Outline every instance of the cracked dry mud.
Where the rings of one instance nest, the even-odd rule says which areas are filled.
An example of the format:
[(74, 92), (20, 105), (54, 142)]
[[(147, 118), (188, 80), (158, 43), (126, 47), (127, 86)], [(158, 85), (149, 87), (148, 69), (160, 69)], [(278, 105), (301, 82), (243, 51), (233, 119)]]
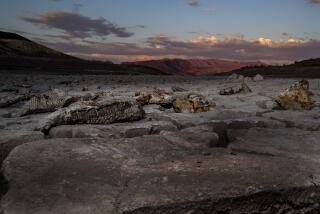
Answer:
[[(107, 99), (132, 99), (138, 91), (152, 92), (156, 88), (163, 89), (178, 96), (193, 92), (201, 94), (210, 102), (215, 103), (213, 110), (205, 113), (175, 113), (172, 108), (166, 109), (154, 104), (142, 106), (146, 114), (141, 120), (109, 124), (61, 124), (51, 128), (45, 136), (40, 130), (42, 125), (50, 113), (40, 113), (21, 116), (27, 101), (23, 99), (8, 107), (0, 108), (0, 160), (2, 165), (0, 178), (1, 192), (1, 203), (0, 214), (48, 214), (72, 213), (82, 214), (119, 213), (293, 213), (320, 213), (320, 207), (320, 118), (318, 78), (309, 80), (315, 106), (312, 110), (298, 111), (287, 111), (273, 110), (274, 105), (272, 98), (296, 81), (295, 79), (267, 79), (258, 82), (248, 81), (248, 86), (252, 89), (252, 93), (219, 96), (219, 91), (224, 88), (238, 86), (241, 82), (226, 80), (221, 78), (205, 77), (145, 76), (47, 76), (1, 75), (1, 82), (10, 87), (20, 84), (31, 84), (31, 88), (19, 88), (9, 91), (0, 92), (0, 99), (3, 100), (23, 94), (42, 93), (55, 89), (62, 91), (68, 96), (91, 96), (102, 91), (109, 91)], [(171, 90), (175, 88), (182, 88), (185, 90)]]

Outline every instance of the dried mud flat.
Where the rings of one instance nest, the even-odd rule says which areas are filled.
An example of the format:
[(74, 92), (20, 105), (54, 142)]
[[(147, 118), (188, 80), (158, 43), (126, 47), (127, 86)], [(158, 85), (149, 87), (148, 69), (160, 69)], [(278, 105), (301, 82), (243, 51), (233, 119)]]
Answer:
[[(247, 80), (247, 84), (253, 92), (226, 96), (219, 95), (220, 90), (229, 87), (238, 87), (242, 81), (208, 77), (144, 76), (98, 76), (16, 75), (2, 74), (0, 78), (1, 86), (0, 98), (2, 105), (0, 109), (0, 160), (2, 165), (0, 178), (2, 195), (0, 213), (21, 214), (50, 213), (54, 214), (67, 213), (214, 213), (320, 213), (320, 207), (320, 113), (320, 91), (318, 78), (309, 80), (315, 106), (312, 110), (298, 111), (274, 110), (274, 97), (299, 79), (267, 79), (260, 81)], [(174, 96), (178, 96), (190, 93), (201, 94), (213, 107), (211, 111), (199, 113), (176, 113), (172, 107), (167, 105), (149, 104), (142, 106), (134, 104), (135, 94), (142, 91), (152, 93), (154, 88), (162, 89)], [(49, 113), (40, 108), (31, 108), (30, 99), (18, 96), (43, 94), (49, 91), (54, 91), (61, 95), (64, 104), (60, 104), (60, 99), (54, 104), (46, 102), (45, 106), (52, 108)], [(76, 97), (91, 107), (76, 106), (65, 107)], [(58, 115), (60, 123), (53, 121), (43, 134), (43, 127), (54, 114)], [(111, 124), (77, 124), (85, 121)], [(89, 118), (82, 119), (85, 112), (90, 112)], [(96, 108), (97, 104), (103, 103), (103, 108)], [(69, 116), (59, 117), (61, 111)], [(115, 104), (121, 101), (121, 105)]]

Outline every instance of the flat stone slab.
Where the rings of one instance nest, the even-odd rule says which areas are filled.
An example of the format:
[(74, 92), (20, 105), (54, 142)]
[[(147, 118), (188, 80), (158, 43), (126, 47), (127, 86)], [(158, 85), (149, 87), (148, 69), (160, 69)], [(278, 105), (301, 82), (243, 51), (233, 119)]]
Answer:
[[(53, 139), (24, 144), (15, 148), (4, 162), (2, 169), (9, 183), (10, 189), (1, 202), (1, 208), (4, 213), (18, 214), (22, 213), (27, 214), (48, 213), (52, 214), (65, 213), (118, 213), (129, 212), (147, 207), (168, 206), (174, 204), (193, 203), (204, 200), (219, 201), (220, 199), (246, 197), (253, 194), (266, 191), (279, 191), (292, 188), (313, 186), (320, 176), (320, 163), (309, 159), (299, 158), (293, 158), (281, 155), (273, 156), (242, 152), (233, 153), (223, 148), (206, 148), (192, 147), (193, 141), (176, 142), (159, 135), (112, 140), (96, 139)], [(315, 196), (319, 195), (320, 191), (313, 189)], [(309, 203), (313, 198), (307, 197)]]
[(259, 154), (263, 155), (276, 157), (280, 156), (284, 156), (292, 158), (305, 159), (314, 161), (320, 163), (320, 131), (305, 131), (300, 129), (294, 128), (277, 129), (261, 128), (253, 128), (246, 130), (240, 130), (231, 132), (231, 135), (235, 138), (229, 147), (234, 153), (241, 152), (245, 152), (255, 154)]
[(283, 122), (284, 123), (289, 127), (293, 127), (305, 130), (314, 131), (320, 131), (320, 108), (316, 108), (310, 111), (276, 111), (268, 113), (263, 114), (263, 117)]
[(0, 133), (0, 164), (2, 163), (4, 159), (8, 156), (12, 149), (13, 149), (17, 146), (30, 142), (40, 140), (44, 138), (43, 134), (41, 132), (33, 131), (19, 131), (19, 132), (11, 130), (1, 130)]
[(133, 123), (121, 123), (106, 125), (95, 125), (91, 124), (87, 125), (76, 125), (78, 126), (70, 125), (64, 125), (55, 127), (50, 130), (48, 137), (53, 138), (101, 138), (108, 139), (129, 138), (160, 133), (160, 132), (165, 130), (169, 131), (178, 131), (177, 127), (169, 121), (151, 121), (143, 120)]

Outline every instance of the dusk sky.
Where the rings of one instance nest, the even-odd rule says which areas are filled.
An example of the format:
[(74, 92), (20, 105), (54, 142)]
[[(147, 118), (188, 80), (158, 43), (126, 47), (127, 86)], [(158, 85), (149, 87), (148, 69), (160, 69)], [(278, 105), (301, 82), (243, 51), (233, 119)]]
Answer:
[(320, 0), (3, 0), (2, 0), (1, 0), (0, 17), (0, 30), (16, 32), (30, 39), (58, 50), (78, 57), (102, 60), (110, 60), (114, 62), (143, 60), (165, 58), (215, 58), (235, 60), (254, 61), (259, 60), (269, 63), (287, 63), (297, 60), (320, 57)]

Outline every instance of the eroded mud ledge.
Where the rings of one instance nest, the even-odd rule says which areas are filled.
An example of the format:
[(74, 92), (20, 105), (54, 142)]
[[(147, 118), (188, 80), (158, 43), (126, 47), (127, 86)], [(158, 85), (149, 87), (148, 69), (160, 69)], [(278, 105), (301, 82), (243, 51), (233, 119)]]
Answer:
[(272, 192), (260, 192), (252, 195), (235, 198), (223, 199), (216, 201), (206, 200), (204, 201), (192, 202), (155, 207), (146, 207), (128, 212), (124, 212), (124, 214), (144, 214), (151, 213), (155, 214), (159, 213), (172, 214), (183, 214), (187, 213), (198, 214), (198, 213), (205, 214), (213, 214), (215, 213), (220, 214), (243, 213), (315, 213), (319, 212), (320, 190), (319, 186), (313, 186), (315, 187), (297, 188)]

